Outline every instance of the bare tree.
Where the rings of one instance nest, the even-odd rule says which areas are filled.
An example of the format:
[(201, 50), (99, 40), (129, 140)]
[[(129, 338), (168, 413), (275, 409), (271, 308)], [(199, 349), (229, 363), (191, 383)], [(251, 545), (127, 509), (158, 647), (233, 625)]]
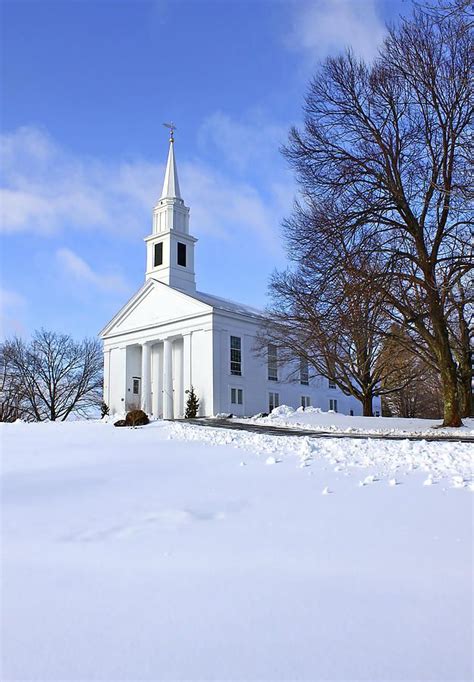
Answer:
[(34, 421), (52, 420), (65, 420), (73, 413), (86, 417), (92, 408), (98, 408), (102, 399), (102, 370), (103, 358), (100, 343), (95, 339), (76, 342), (68, 335), (41, 330), (35, 333), (31, 342), (27, 343), (18, 338), (2, 343), (2, 352), (7, 353), (10, 364), (10, 376), (11, 386), (22, 386), (22, 410), (26, 417)]
[(471, 0), (436, 0), (433, 2), (424, 2), (420, 0), (414, 3), (414, 4), (427, 14), (431, 16), (436, 17), (442, 21), (452, 17), (462, 15), (464, 19), (464, 24), (467, 30), (471, 29), (474, 25), (474, 6)]
[(439, 418), (442, 414), (442, 397), (439, 376), (434, 365), (419, 354), (402, 328), (393, 327), (389, 336), (385, 339), (381, 355), (391, 366), (391, 371), (382, 381), (386, 391), (383, 401), (383, 415), (412, 418)]
[[(385, 313), (382, 298), (372, 289), (361, 290), (357, 281), (357, 273), (362, 265), (351, 260), (342, 242), (335, 239), (313, 254), (309, 253), (297, 269), (274, 274), (270, 286), (272, 302), (266, 322), (258, 341), (259, 352), (264, 354), (269, 341), (278, 347), (280, 361), (297, 366), (296, 360), (303, 359), (311, 367), (314, 374), (323, 376), (339, 387), (344, 394), (352, 396), (361, 402), (364, 416), (373, 416), (373, 398), (396, 390), (401, 387), (385, 380), (394, 372), (390, 356), (382, 354), (384, 339), (389, 330), (389, 321)], [(298, 232), (298, 218), (286, 222), (287, 233)], [(337, 263), (344, 266), (336, 269), (327, 266), (337, 254)], [(402, 377), (397, 371), (397, 380), (404, 386), (410, 375)]]
[[(333, 243), (336, 233), (350, 252), (359, 254), (361, 263), (378, 254), (377, 269), (357, 271), (359, 286), (380, 293), (394, 322), (402, 324), (414, 343), (421, 343), (437, 365), (443, 389), (445, 426), (460, 426), (461, 418), (458, 375), (449, 328), (449, 294), (473, 267), (468, 250), (470, 216), (469, 197), (472, 192), (468, 171), (469, 157), (468, 136), (473, 114), (473, 99), (469, 81), (472, 70), (472, 38), (462, 11), (447, 15), (415, 9), (412, 18), (391, 29), (378, 58), (371, 66), (359, 61), (351, 53), (327, 60), (311, 84), (306, 98), (304, 131), (293, 129), (285, 153), (296, 172), (303, 196), (295, 208), (300, 230), (289, 239), (289, 247), (296, 250), (301, 260), (324, 250), (326, 243)], [(328, 267), (336, 271), (342, 266), (334, 258)]]
[(25, 401), (25, 394), (20, 380), (15, 371), (10, 344), (4, 343), (0, 345), (0, 422), (13, 422), (26, 416)]

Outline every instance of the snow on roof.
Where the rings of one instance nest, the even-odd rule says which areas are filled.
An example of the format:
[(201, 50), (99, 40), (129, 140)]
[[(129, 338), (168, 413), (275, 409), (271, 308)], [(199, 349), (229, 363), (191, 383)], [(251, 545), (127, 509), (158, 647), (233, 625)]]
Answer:
[(222, 310), (255, 318), (260, 318), (264, 317), (264, 313), (262, 310), (226, 299), (201, 292), (197, 291), (195, 293), (187, 294), (217, 309)]

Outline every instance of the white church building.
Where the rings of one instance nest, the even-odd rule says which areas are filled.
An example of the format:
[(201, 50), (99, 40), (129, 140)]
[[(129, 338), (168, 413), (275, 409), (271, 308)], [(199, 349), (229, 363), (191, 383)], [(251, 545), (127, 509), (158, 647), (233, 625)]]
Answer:
[[(345, 395), (325, 378), (310, 376), (304, 361), (296, 367), (279, 367), (276, 348), (270, 345), (266, 359), (254, 353), (255, 339), (262, 320), (261, 311), (219, 297), (202, 293), (196, 289), (194, 254), (196, 239), (189, 232), (189, 210), (181, 197), (174, 151), (174, 139), (172, 130), (162, 194), (153, 210), (152, 232), (146, 239), (146, 273), (144, 285), (119, 311), (101, 332), (104, 345), (104, 400), (113, 414), (139, 407), (154, 418), (174, 419), (184, 416), (187, 390), (193, 386), (200, 401), (199, 415), (208, 416), (226, 412), (241, 416), (271, 411), (277, 405), (310, 406), (356, 415), (362, 414), (359, 401)], [(381, 410), (377, 398), (374, 402), (374, 410)]]

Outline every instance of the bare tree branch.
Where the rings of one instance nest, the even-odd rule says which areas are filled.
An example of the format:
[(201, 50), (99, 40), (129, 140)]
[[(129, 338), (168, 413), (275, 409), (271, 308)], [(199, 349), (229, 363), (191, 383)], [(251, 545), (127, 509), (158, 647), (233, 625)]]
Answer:
[[(459, 426), (462, 414), (459, 363), (452, 318), (460, 315), (453, 308), (452, 293), (472, 270), (469, 227), (473, 225), (469, 201), (473, 195), (469, 164), (472, 150), (469, 138), (474, 106), (470, 81), (473, 51), (472, 38), (462, 3), (455, 0), (444, 9), (441, 2), (435, 11), (415, 10), (412, 16), (391, 29), (378, 58), (371, 66), (359, 61), (352, 54), (328, 59), (310, 85), (305, 104), (305, 123), (303, 131), (293, 128), (284, 152), (295, 171), (302, 194), (284, 228), (289, 255), (304, 282), (310, 272), (324, 271), (327, 282), (343, 282), (345, 268), (351, 266), (351, 294), (361, 305), (368, 294), (383, 302), (386, 318), (403, 327), (419, 354), (425, 355), (436, 368), (442, 383), (445, 425)], [(322, 302), (316, 302), (318, 310), (324, 311)], [(279, 322), (277, 305), (274, 315)]]
[(102, 398), (102, 351), (98, 341), (87, 339), (81, 342), (76, 342), (67, 335), (42, 330), (35, 333), (31, 342), (27, 343), (17, 338), (3, 343), (0, 347), (0, 357), (5, 358), (2, 365), (7, 376), (4, 384), (7, 388), (5, 394), (14, 394), (20, 407), (18, 417), (37, 421), (50, 420), (65, 420), (72, 414), (87, 416), (91, 410), (99, 406)]

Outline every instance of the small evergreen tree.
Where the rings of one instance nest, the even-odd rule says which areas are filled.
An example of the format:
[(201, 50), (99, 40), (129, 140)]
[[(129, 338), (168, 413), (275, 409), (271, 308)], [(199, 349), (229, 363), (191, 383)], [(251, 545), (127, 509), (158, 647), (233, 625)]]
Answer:
[(186, 406), (185, 417), (187, 419), (196, 417), (198, 412), (199, 406), (199, 401), (192, 385), (190, 390), (186, 390), (186, 394), (188, 395)]
[(109, 416), (109, 408), (105, 401), (103, 401), (102, 400), (100, 410), (101, 408), (101, 418), (104, 418), (105, 416)]

